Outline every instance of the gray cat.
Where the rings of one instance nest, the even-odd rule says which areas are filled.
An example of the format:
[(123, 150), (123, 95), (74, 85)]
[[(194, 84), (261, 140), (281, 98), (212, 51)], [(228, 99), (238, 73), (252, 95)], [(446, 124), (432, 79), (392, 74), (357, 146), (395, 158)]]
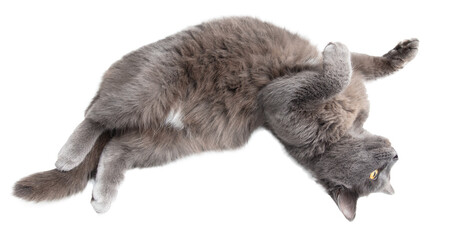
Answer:
[(14, 195), (27, 200), (38, 201), (59, 199), (83, 190), (89, 179), (95, 178), (91, 204), (100, 214), (108, 210), (127, 169), (162, 165), (187, 155), (210, 150), (235, 149), (245, 144), (253, 131), (261, 126), (269, 129), (285, 147), (291, 156), (309, 171), (331, 196), (347, 219), (351, 221), (355, 216), (357, 199), (373, 192), (394, 193), (390, 183), (390, 171), (398, 156), (387, 139), (371, 134), (362, 128), (368, 116), (369, 107), (364, 82), (388, 75), (400, 69), (417, 55), (418, 39), (405, 40), (380, 58), (351, 52), (342, 43), (329, 43), (321, 53), (305, 39), (273, 25), (253, 18), (239, 17), (215, 20), (195, 26), (130, 53), (111, 66), (105, 74), (99, 90), (85, 112), (85, 119), (75, 130), (58, 154), (56, 169), (32, 175), (21, 180), (14, 185)]

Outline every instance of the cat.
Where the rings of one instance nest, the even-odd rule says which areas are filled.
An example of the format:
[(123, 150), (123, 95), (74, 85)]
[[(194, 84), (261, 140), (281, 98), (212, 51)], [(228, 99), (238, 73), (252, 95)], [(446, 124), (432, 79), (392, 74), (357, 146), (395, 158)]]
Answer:
[(228, 17), (203, 23), (131, 52), (115, 63), (104, 74), (100, 88), (85, 112), (85, 119), (76, 128), (58, 154), (56, 169), (31, 175), (17, 182), (12, 190), (15, 196), (32, 201), (55, 200), (83, 191), (89, 179), (95, 178), (91, 203), (97, 213), (107, 212), (127, 169), (162, 165), (187, 155), (210, 150), (235, 149), (245, 144), (253, 131), (261, 126), (268, 129), (284, 146), (288, 153), (322, 185), (346, 218), (351, 221), (355, 218), (358, 198), (374, 192), (394, 193), (390, 180), (390, 171), (399, 156), (386, 138), (374, 135), (362, 128), (368, 116), (369, 107), (364, 82), (386, 76), (400, 69), (417, 55), (419, 41), (415, 38), (403, 41), (385, 55), (378, 57), (350, 52), (343, 43), (331, 42), (320, 52), (304, 38), (269, 23), (250, 17)]

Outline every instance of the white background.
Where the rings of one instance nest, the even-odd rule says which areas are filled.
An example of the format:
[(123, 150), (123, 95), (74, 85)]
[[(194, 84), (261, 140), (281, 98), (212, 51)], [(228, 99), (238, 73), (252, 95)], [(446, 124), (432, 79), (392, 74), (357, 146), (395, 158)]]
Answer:
[[(222, 2), (212, 1), (168, 1), (154, 2), (77, 1), (73, 3), (42, 1), (1, 1), (0, 6), (0, 54), (1, 154), (2, 172), (0, 176), (0, 239), (77, 239), (102, 237), (106, 239), (318, 239), (381, 239), (430, 237), (438, 239), (456, 239), (459, 222), (459, 116), (459, 66), (458, 8), (451, 2), (437, 1), (433, 4), (403, 1), (355, 2), (344, 1), (315, 3), (283, 1), (254, 3), (247, 0)], [(83, 113), (97, 89), (102, 75), (111, 64), (125, 54), (143, 45), (156, 41), (192, 25), (214, 18), (234, 15), (257, 16), (308, 38), (321, 49), (330, 41), (342, 41), (353, 51), (377, 55), (384, 54), (403, 39), (415, 37), (420, 39), (419, 55), (401, 71), (389, 77), (367, 84), (372, 113), (365, 126), (369, 131), (388, 137), (398, 152), (400, 160), (393, 168), (392, 181), (396, 195), (375, 194), (359, 200), (356, 220), (351, 223), (344, 218), (330, 198), (314, 180), (287, 155), (281, 145), (265, 130), (258, 130), (243, 149), (233, 151), (206, 153), (189, 157), (163, 167), (129, 171), (110, 212), (100, 215), (95, 213), (90, 204), (92, 183), (83, 193), (58, 202), (33, 204), (11, 196), (14, 181), (32, 173), (53, 168), (57, 152), (83, 117)]]

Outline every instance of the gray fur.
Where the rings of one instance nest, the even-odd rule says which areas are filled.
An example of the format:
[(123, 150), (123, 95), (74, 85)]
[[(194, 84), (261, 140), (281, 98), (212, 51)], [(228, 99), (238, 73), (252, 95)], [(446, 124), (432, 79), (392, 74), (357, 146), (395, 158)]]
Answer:
[(83, 162), (79, 165), (71, 170), (65, 172), (55, 169), (43, 172), (36, 173), (22, 179), (15, 184), (14, 189), (14, 195), (29, 201), (43, 201), (60, 199), (75, 194), (83, 190), (86, 186), (88, 181), (94, 177), (98, 163), (99, 158), (106, 144), (111, 138), (110, 132), (104, 132), (96, 141), (92, 149), (86, 156)]
[(57, 169), (63, 171), (68, 171), (76, 167), (83, 161), (94, 145), (97, 139), (104, 130), (104, 128), (97, 123), (92, 121), (91, 119), (86, 118), (83, 122), (79, 124), (73, 133), (61, 149), (58, 154), (58, 159), (55, 164)]
[[(93, 140), (105, 130), (112, 130), (115, 134), (104, 148), (99, 161), (93, 193), (92, 205), (97, 212), (104, 212), (109, 209), (125, 171), (131, 168), (157, 166), (190, 154), (211, 150), (233, 149), (244, 145), (253, 131), (261, 126), (269, 129), (283, 144), (289, 153), (293, 157), (312, 174), (331, 196), (347, 219), (354, 220), (357, 199), (373, 192), (394, 192), (389, 182), (390, 170), (398, 156), (387, 139), (367, 133), (362, 127), (368, 115), (369, 106), (363, 81), (388, 75), (401, 68), (416, 56), (418, 45), (417, 39), (406, 40), (381, 58), (351, 52), (342, 43), (329, 43), (321, 53), (306, 40), (274, 25), (253, 18), (239, 17), (215, 20), (193, 27), (128, 54), (111, 66), (104, 76), (99, 90), (85, 113), (86, 121), (96, 124), (92, 133), (80, 129), (92, 129), (79, 126), (59, 154), (57, 165), (60, 170), (69, 170), (78, 165), (84, 155), (88, 152)], [(379, 168), (378, 178), (369, 180), (369, 174)], [(85, 143), (81, 140), (89, 137), (90, 141)]]

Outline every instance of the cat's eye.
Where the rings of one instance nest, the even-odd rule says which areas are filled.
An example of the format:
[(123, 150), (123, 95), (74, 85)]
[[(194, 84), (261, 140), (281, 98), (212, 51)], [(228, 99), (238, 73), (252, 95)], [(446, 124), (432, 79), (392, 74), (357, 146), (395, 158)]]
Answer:
[(374, 170), (370, 175), (369, 178), (372, 180), (376, 180), (379, 172), (378, 170)]

